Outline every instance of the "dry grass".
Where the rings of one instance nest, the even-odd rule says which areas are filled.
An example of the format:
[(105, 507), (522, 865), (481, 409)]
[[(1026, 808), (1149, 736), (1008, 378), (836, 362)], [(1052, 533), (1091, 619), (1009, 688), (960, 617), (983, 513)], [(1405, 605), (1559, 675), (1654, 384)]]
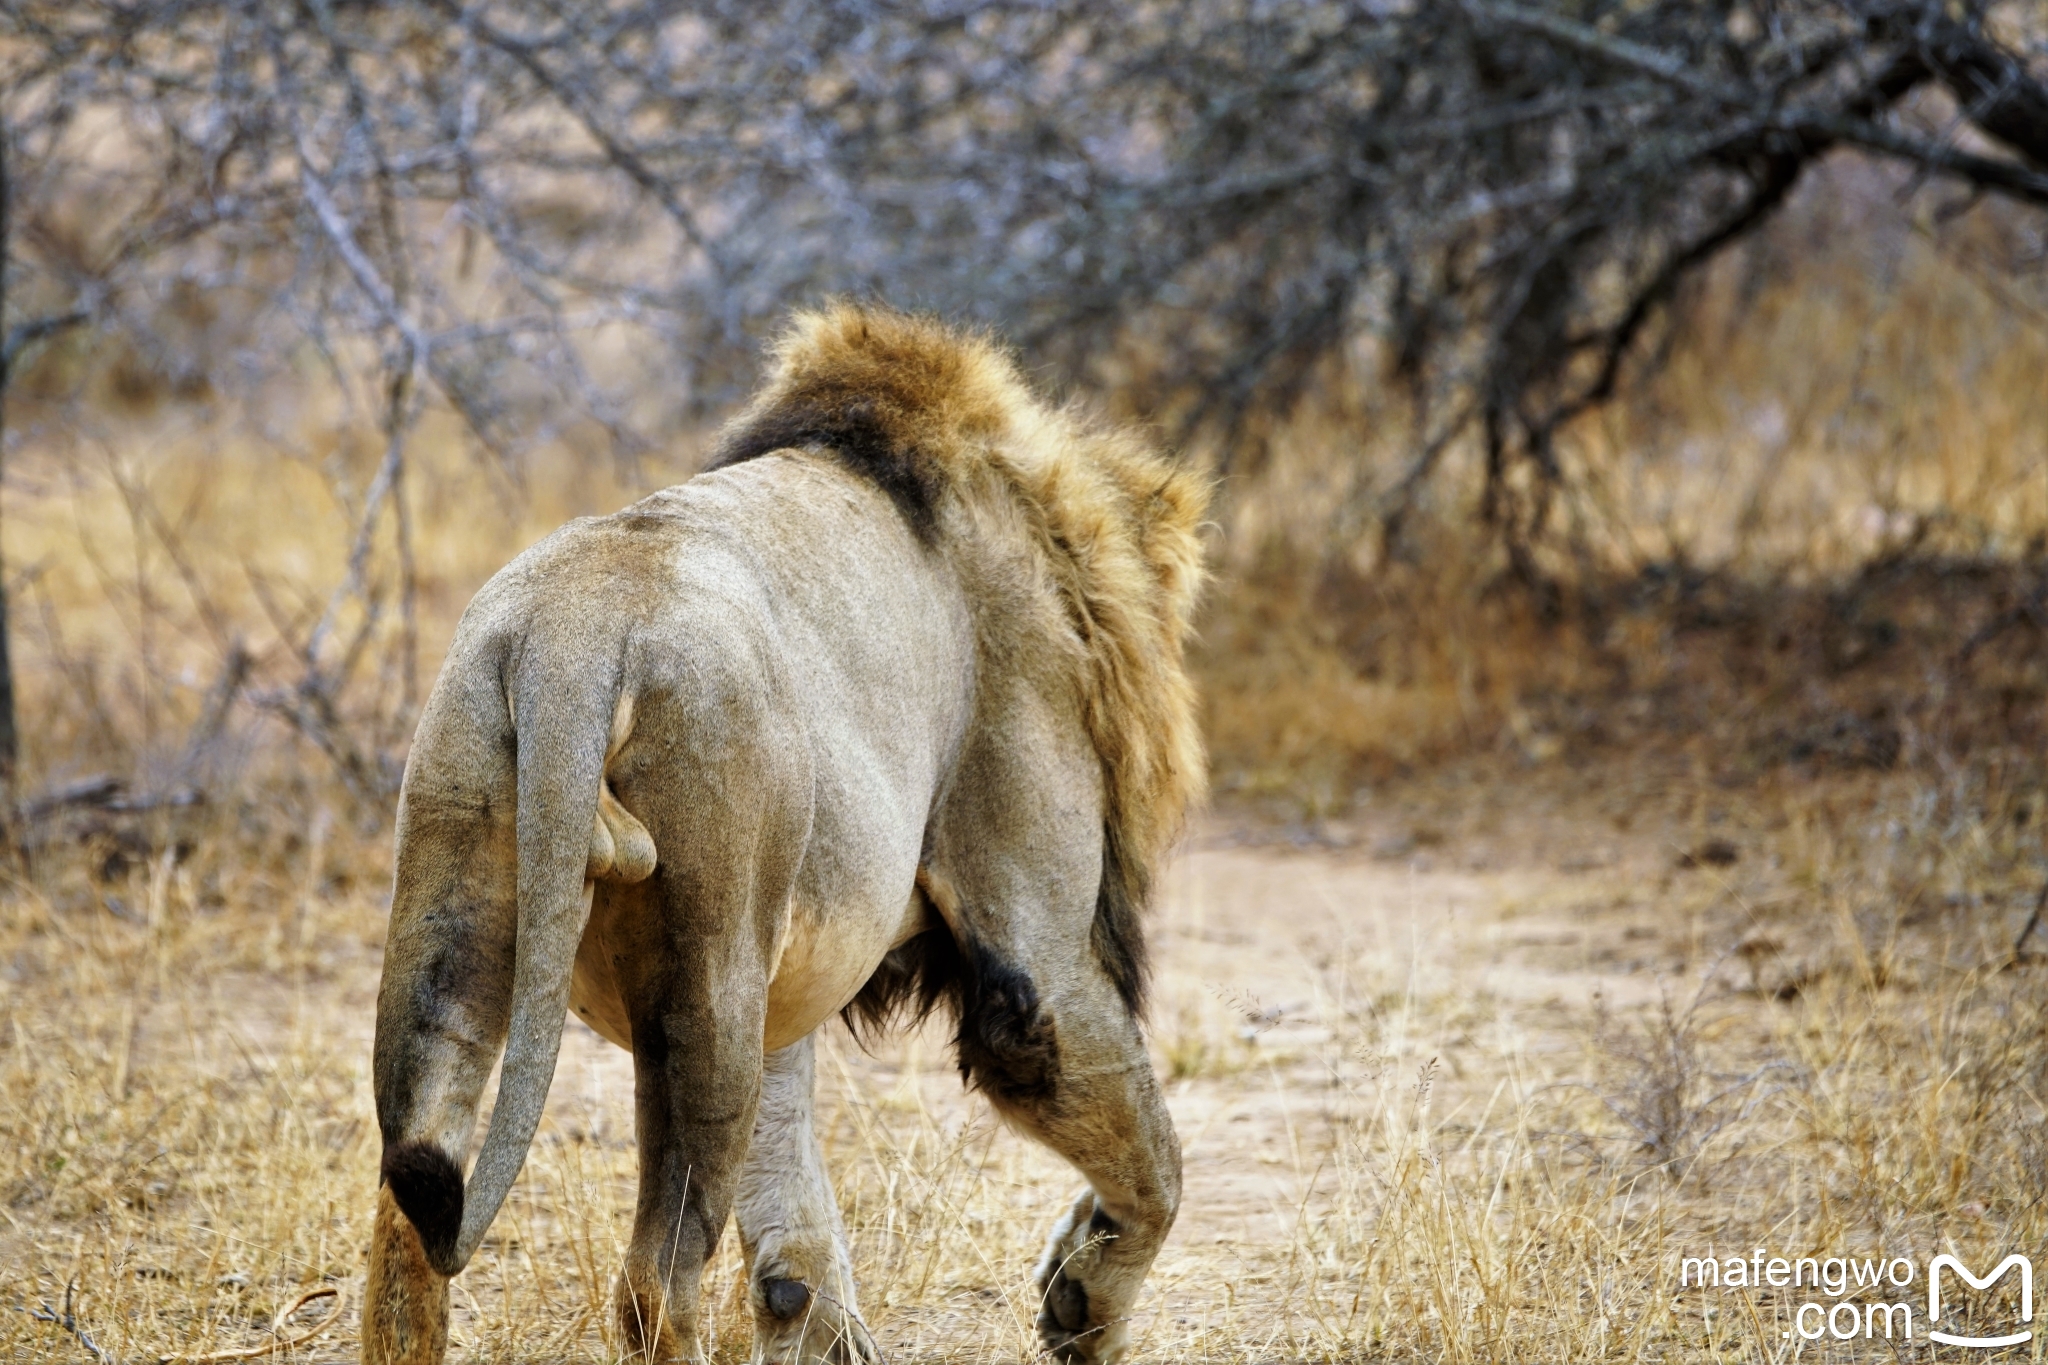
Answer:
[[(1140, 1312), (1145, 1359), (1780, 1360), (1793, 1298), (1678, 1290), (1681, 1255), (1983, 1255), (2042, 1238), (2044, 969), (2007, 964), (2031, 884), (1997, 889), (1990, 905), (1905, 911), (1877, 867), (1887, 845), (1907, 877), (1936, 848), (2003, 838), (1986, 827), (1867, 829), (1900, 795), (1858, 778), (1819, 790), (1811, 819), (1778, 827), (1738, 809), (1711, 823), (1739, 861), (1679, 870), (1692, 818), (1669, 794), (1621, 833), (1585, 790), (1551, 782), (1545, 819), (1494, 799), (1415, 850), (1397, 832), (1446, 819), (1453, 794), (1418, 795), (1371, 826), (1324, 825), (1322, 849), (1263, 843), (1265, 826), (1212, 823), (1180, 864), (1157, 922), (1164, 966), (1154, 1039), (1189, 1155), (1189, 1204)], [(340, 1286), (343, 1322), (298, 1358), (349, 1356), (377, 1157), (365, 1068), (387, 853), (315, 803), (295, 839), (291, 812), (273, 808), (269, 847), (239, 839), (216, 812), (156, 836), (191, 844), (103, 880), (87, 851), (49, 854), (35, 879), (9, 886), (0, 938), (6, 970), (0, 1302), (59, 1305), (71, 1284), (92, 1339), (119, 1360), (260, 1342), (274, 1308), (308, 1286)], [(936, 1033), (862, 1053), (834, 1029), (824, 1057), (825, 1127), (871, 1324), (894, 1360), (1000, 1360), (1030, 1355), (1029, 1264), (1073, 1176), (963, 1096)], [(630, 1073), (626, 1058), (579, 1029), (565, 1055), (544, 1133), (493, 1239), (459, 1283), (457, 1337), (461, 1359), (611, 1359), (607, 1302), (632, 1204)], [(718, 1360), (741, 1359), (748, 1339), (731, 1239), (711, 1270)], [(0, 1352), (15, 1358), (78, 1358), (62, 1329), (12, 1310), (0, 1317)], [(1860, 1341), (1838, 1358), (1883, 1357)]]
[[(1918, 234), (1901, 233), (1880, 289), (1860, 257), (1804, 265), (1797, 290), (1765, 280), (1735, 341), (1680, 347), (1666, 382), (1582, 445), (1607, 504), (1574, 506), (1583, 556), (1554, 565), (1572, 592), (1551, 601), (1500, 588), (1497, 564), (1444, 505), (1425, 509), (1403, 556), (1332, 555), (1317, 541), (1344, 489), (1313, 426), (1235, 494), (1201, 660), (1223, 801), (1178, 864), (1155, 921), (1162, 970), (1151, 1038), (1187, 1150), (1188, 1203), (1142, 1303), (1134, 1341), (1145, 1360), (1744, 1361), (1924, 1358), (1925, 1346), (1787, 1338), (1801, 1294), (1681, 1289), (1682, 1256), (1989, 1256), (2043, 1241), (2048, 933), (2016, 961), (2012, 942), (2041, 888), (2048, 683), (2028, 602), (2040, 593), (2042, 339)], [(205, 775), (209, 802), (130, 813), (78, 809), (40, 821), (0, 892), (0, 1357), (84, 1360), (83, 1339), (33, 1312), (48, 1304), (118, 1361), (263, 1342), (274, 1310), (310, 1286), (339, 1286), (344, 1316), (296, 1359), (352, 1359), (377, 1150), (365, 1070), (391, 857), (383, 812), (346, 791), (311, 744), (247, 713), (198, 755), (187, 739), (233, 638), (257, 654), (257, 687), (290, 679), (287, 638), (319, 613), (345, 562), (347, 510), (328, 492), (336, 469), (361, 481), (376, 444), (304, 433), (297, 464), (162, 415), (63, 450), (33, 443), (10, 455), (7, 560), (15, 569), (31, 791), (104, 770), (157, 793)], [(862, 1052), (834, 1029), (821, 1066), (824, 1124), (869, 1321), (892, 1361), (1029, 1358), (1029, 1268), (1074, 1176), (963, 1096), (936, 1030)], [(458, 1359), (609, 1360), (609, 1293), (632, 1208), (630, 1061), (573, 1024), (545, 1128), (492, 1239), (457, 1284)], [(414, 463), (423, 671), (481, 577), (563, 517), (623, 502), (636, 478), (568, 460), (505, 479), (429, 424)], [(372, 730), (403, 701), (395, 614), (375, 630), (349, 719)], [(711, 1268), (716, 1360), (742, 1359), (748, 1335), (731, 1238)]]

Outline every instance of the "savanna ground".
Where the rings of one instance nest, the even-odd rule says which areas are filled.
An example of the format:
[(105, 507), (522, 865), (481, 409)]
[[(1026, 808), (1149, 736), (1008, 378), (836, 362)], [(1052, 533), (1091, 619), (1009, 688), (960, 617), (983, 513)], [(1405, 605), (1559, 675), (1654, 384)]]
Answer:
[[(1888, 1296), (1917, 1306), (1913, 1342), (1787, 1336), (1804, 1293), (1680, 1288), (1681, 1256), (1961, 1257), (1975, 1267), (2042, 1246), (2048, 1166), (2048, 934), (2017, 944), (2042, 895), (2048, 772), (2041, 760), (2048, 405), (2038, 317), (1911, 233), (1832, 269), (1746, 283), (1741, 336), (1718, 334), (1711, 298), (1655, 390), (1586, 434), (1576, 541), (1547, 586), (1513, 582), (1466, 520), (1420, 519), (1402, 552), (1329, 553), (1331, 490), (1311, 411), (1230, 494), (1200, 656), (1219, 794), (1190, 834), (1151, 919), (1159, 970), (1149, 1034), (1186, 1151), (1187, 1197), (1132, 1334), (1142, 1359), (1524, 1361), (1926, 1359), (1923, 1282)], [(306, 715), (264, 667), (317, 629), (349, 548), (328, 475), (375, 464), (376, 441), (306, 435), (300, 462), (259, 461), (228, 431), (166, 405), (111, 415), (90, 442), (10, 452), (7, 531), (24, 659), (26, 804), (0, 897), (0, 1352), (11, 1358), (144, 1360), (265, 1345), (278, 1307), (326, 1286), (285, 1331), (334, 1324), (279, 1358), (351, 1360), (378, 1154), (366, 1068), (390, 871), (388, 810), (366, 792), (374, 715), (401, 714), (412, 683), (374, 647), (413, 632), (429, 662), (476, 583), (546, 528), (688, 468), (537, 467), (512, 482), (428, 424), (411, 525), (420, 575), (417, 617), (371, 623), (354, 714)], [(862, 1049), (834, 1025), (823, 1044), (821, 1113), (870, 1325), (888, 1360), (1021, 1360), (1034, 1354), (1029, 1268), (1075, 1177), (962, 1093), (939, 1024)], [(491, 1239), (456, 1285), (457, 1359), (612, 1359), (609, 1295), (631, 1211), (630, 1061), (572, 1021), (543, 1134)], [(732, 1237), (710, 1270), (715, 1359), (743, 1359), (749, 1337)]]

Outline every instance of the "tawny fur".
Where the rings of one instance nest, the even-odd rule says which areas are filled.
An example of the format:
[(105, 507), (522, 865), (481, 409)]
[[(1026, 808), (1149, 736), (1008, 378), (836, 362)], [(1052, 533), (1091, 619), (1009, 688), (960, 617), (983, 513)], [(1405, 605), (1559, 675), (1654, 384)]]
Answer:
[[(1139, 908), (1202, 780), (1203, 760), (1181, 655), (1198, 582), (1205, 486), (1142, 443), (1035, 399), (1008, 358), (987, 339), (884, 310), (841, 306), (800, 317), (779, 343), (764, 394), (728, 429), (714, 470), (618, 513), (567, 525), (492, 578), (467, 610), (419, 725), (400, 798), (398, 855), (373, 1065), (388, 1174), (366, 1319), (366, 1358), (414, 1361), (437, 1356), (435, 1298), (482, 1244), (538, 1129), (569, 1008), (634, 1054), (640, 1190), (618, 1298), (628, 1350), (657, 1358), (700, 1358), (701, 1273), (729, 1216), (740, 1218), (762, 1361), (868, 1360), (875, 1352), (855, 1309), (849, 1259), (811, 1121), (810, 1036), (842, 1008), (887, 1017), (892, 999), (950, 1003), (961, 1070), (1012, 1121), (1076, 1165), (1090, 1187), (1056, 1231), (1038, 1333), (1054, 1358), (1106, 1363), (1180, 1204), (1180, 1151), (1137, 1024), (1145, 971)], [(489, 1129), (462, 1177), (488, 1075), (503, 1056)]]
[(379, 1189), (360, 1338), (365, 1365), (439, 1365), (446, 1353), (450, 1310), (450, 1281), (428, 1265), (417, 1232), (401, 1213), (389, 1187)]
[[(1054, 408), (1033, 394), (1008, 352), (986, 336), (890, 309), (842, 303), (797, 314), (771, 348), (772, 364), (764, 387), (721, 434), (719, 463), (756, 445), (755, 433), (830, 428), (804, 419), (858, 403), (862, 418), (887, 433), (892, 456), (935, 502), (940, 521), (1022, 520), (1042, 580), (1056, 592), (1066, 612), (1062, 647), (1074, 656), (1088, 731), (1105, 769), (1109, 827), (1123, 854), (1133, 900), (1142, 903), (1166, 852), (1205, 787), (1206, 759), (1182, 654), (1203, 574), (1200, 529), (1210, 495), (1205, 479), (1154, 450), (1129, 429), (1107, 427), (1072, 407)], [(1036, 618), (999, 606), (981, 613), (983, 628), (1012, 634)], [(961, 538), (972, 553), (1004, 537)], [(992, 641), (1003, 650), (1040, 642)]]

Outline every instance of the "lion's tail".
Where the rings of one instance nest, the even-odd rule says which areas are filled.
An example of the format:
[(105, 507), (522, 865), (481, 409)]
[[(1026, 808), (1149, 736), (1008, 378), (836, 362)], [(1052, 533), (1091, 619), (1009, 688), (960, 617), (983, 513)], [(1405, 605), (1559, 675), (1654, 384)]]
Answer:
[[(591, 905), (586, 880), (610, 731), (621, 688), (621, 668), (616, 658), (602, 664), (530, 637), (508, 686), (516, 733), (517, 833), (517, 933), (508, 1038), (493, 1115), (466, 1188), (459, 1193), (460, 1229), (438, 1270), (452, 1275), (472, 1258), (520, 1170), (543, 1113), (564, 1029), (574, 961)], [(403, 1207), (404, 1191), (393, 1187)]]

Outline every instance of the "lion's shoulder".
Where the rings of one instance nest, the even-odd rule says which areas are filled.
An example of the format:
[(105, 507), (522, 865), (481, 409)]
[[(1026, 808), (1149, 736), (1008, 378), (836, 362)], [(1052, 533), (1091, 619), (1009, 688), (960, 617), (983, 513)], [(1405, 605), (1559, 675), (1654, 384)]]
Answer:
[(761, 392), (723, 429), (710, 468), (729, 469), (778, 451), (815, 448), (883, 490), (925, 546), (972, 556), (974, 535), (992, 526), (1022, 527), (1023, 548), (1045, 567), (1037, 579), (1056, 597), (1077, 649), (1057, 651), (1076, 660), (1084, 721), (1105, 768), (1110, 832), (1140, 897), (1185, 811), (1204, 785), (1205, 765), (1182, 649), (1202, 575), (1201, 525), (1210, 495), (1206, 479), (1160, 452), (1136, 431), (1090, 420), (1034, 394), (1010, 354), (984, 333), (885, 308), (842, 303), (797, 315), (772, 347), (770, 371)]

